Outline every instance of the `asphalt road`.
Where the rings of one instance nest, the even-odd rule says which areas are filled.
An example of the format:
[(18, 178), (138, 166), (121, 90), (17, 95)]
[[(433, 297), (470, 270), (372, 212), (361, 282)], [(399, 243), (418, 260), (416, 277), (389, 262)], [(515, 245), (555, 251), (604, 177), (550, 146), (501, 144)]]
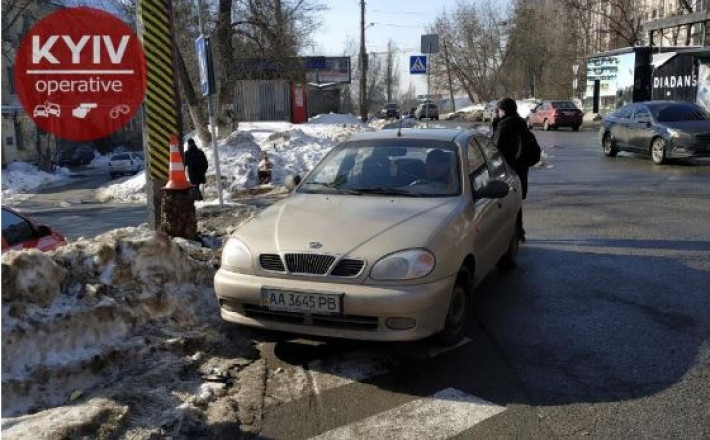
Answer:
[(448, 351), (433, 352), (429, 343), (397, 344), (301, 340), (288, 335), (263, 334), (262, 352), (267, 368), (261, 437), (274, 438), (529, 438), (595, 437), (600, 438), (710, 438), (710, 300), (710, 163), (655, 166), (647, 158), (623, 153), (614, 159), (603, 157), (594, 131), (535, 133), (549, 155), (547, 166), (530, 171), (530, 194), (524, 206), (527, 242), (521, 250), (519, 266), (511, 272), (493, 272), (476, 292), (475, 318), (463, 344)]
[(47, 224), (71, 239), (76, 239), (82, 236), (90, 237), (115, 228), (130, 226), (136, 226), (147, 221), (147, 212), (145, 203), (100, 203), (95, 199), (96, 189), (110, 182), (110, 178), (105, 170), (86, 167), (72, 169), (73, 174), (69, 182), (58, 185), (44, 187), (37, 193), (25, 200), (14, 202), (11, 206), (28, 215), (40, 223)]

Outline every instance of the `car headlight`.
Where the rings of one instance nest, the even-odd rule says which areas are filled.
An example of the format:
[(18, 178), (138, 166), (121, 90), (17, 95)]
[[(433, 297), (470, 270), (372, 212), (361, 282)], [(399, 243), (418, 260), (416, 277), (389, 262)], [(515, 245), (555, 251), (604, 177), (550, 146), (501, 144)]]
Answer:
[(688, 133), (675, 129), (668, 128), (668, 132), (671, 137), (676, 138), (687, 139), (691, 137), (693, 137)]
[(388, 255), (380, 259), (373, 267), (370, 273), (370, 277), (375, 280), (405, 280), (421, 278), (431, 273), (435, 266), (435, 257), (431, 252), (421, 249), (412, 249), (398, 252)]
[(252, 260), (251, 253), (247, 246), (240, 240), (236, 238), (229, 238), (223, 249), (221, 263), (225, 269), (238, 272), (247, 272), (252, 270)]

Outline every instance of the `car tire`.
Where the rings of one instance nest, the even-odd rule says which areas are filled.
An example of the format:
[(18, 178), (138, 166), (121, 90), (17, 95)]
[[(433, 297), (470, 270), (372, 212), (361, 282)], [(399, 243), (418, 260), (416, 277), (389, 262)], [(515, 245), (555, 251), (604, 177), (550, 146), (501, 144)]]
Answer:
[(517, 258), (519, 250), (520, 238), (522, 234), (522, 227), (520, 213), (518, 219), (516, 222), (515, 230), (512, 236), (506, 253), (501, 257), (497, 263), (497, 265), (500, 269), (507, 270), (513, 269), (517, 263)]
[(580, 125), (576, 125), (572, 127), (572, 130), (576, 132), (580, 130)]
[(655, 138), (652, 142), (650, 151), (652, 160), (655, 165), (661, 165), (667, 162), (666, 154), (666, 145), (665, 141), (661, 138)]
[(544, 131), (548, 131), (552, 128), (551, 127), (547, 119), (545, 119), (543, 123), (543, 129)]
[(462, 340), (466, 332), (470, 310), (472, 295), (472, 277), (469, 270), (463, 266), (459, 271), (456, 280), (452, 289), (450, 301), (445, 321), (445, 325), (443, 330), (435, 336), (435, 341), (438, 345), (449, 346), (454, 345)]
[(115, 179), (116, 177), (116, 173), (112, 172), (110, 172), (109, 175), (111, 179)]
[(610, 133), (606, 133), (603, 138), (602, 145), (603, 151), (606, 156), (611, 157), (615, 157), (619, 151), (615, 144), (614, 140)]

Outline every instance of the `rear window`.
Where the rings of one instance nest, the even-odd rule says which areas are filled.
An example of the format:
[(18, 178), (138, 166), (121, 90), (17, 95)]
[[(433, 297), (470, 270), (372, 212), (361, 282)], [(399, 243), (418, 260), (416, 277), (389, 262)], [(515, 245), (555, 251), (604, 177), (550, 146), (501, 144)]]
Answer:
[(701, 120), (710, 120), (710, 116), (704, 109), (697, 105), (691, 104), (658, 104), (649, 107), (656, 118), (660, 122), (696, 121)]
[(390, 109), (397, 109), (397, 104), (386, 104), (385, 108)]
[(577, 107), (572, 102), (568, 101), (555, 101), (557, 102), (552, 102), (552, 107), (556, 109), (577, 109)]
[(128, 154), (119, 154), (112, 156), (110, 160), (112, 161), (125, 160), (130, 160), (130, 158)]

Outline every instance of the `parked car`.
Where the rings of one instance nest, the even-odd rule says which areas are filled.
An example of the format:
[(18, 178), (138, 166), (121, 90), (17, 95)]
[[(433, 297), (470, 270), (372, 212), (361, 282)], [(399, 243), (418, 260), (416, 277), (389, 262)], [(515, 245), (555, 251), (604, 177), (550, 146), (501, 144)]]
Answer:
[(395, 118), (399, 119), (401, 115), (400, 114), (399, 106), (395, 103), (387, 103), (380, 111), (379, 115), (383, 118)]
[(66, 147), (58, 152), (56, 162), (58, 166), (79, 166), (91, 163), (95, 156), (94, 148), (88, 145), (77, 145), (79, 146)]
[(581, 127), (583, 120), (583, 112), (574, 105), (573, 101), (544, 101), (532, 109), (527, 118), (527, 123), (529, 128), (540, 126), (545, 130), (556, 129), (560, 127), (569, 127), (576, 131)]
[(8, 206), (2, 206), (2, 251), (13, 249), (19, 250), (24, 249), (36, 248), (42, 251), (49, 251), (66, 244), (66, 238), (61, 234), (53, 230), (48, 226), (39, 224), (22, 215)]
[(415, 119), (421, 120), (427, 118), (437, 120), (439, 119), (439, 110), (436, 104), (430, 103), (422, 103), (424, 104), (419, 104), (415, 111), (415, 116), (414, 114)]
[(683, 159), (697, 157), (710, 157), (710, 114), (700, 106), (694, 103), (682, 102), (657, 101), (629, 104), (606, 116), (603, 120), (599, 134), (604, 153), (608, 156), (616, 156), (619, 151), (628, 151), (649, 155), (654, 163), (660, 165), (671, 159)]
[(521, 189), (519, 181), (487, 137), (464, 131), (443, 129), (403, 129), (399, 135), (393, 130), (359, 134), (332, 149), (303, 181), (291, 175), (287, 180), (294, 192), (239, 229), (224, 246), (220, 268), (215, 277), (215, 290), (224, 320), (248, 326), (322, 336), (369, 340), (398, 341), (421, 339), (436, 334), (442, 343), (454, 343), (463, 336), (471, 311), (473, 290), (497, 264), (512, 265), (517, 254), (521, 227)]
[(109, 159), (107, 166), (110, 177), (113, 178), (120, 175), (129, 174), (135, 174), (143, 167), (143, 159), (136, 153), (131, 152), (129, 153), (121, 153), (112, 155)]
[(402, 113), (402, 118), (413, 118), (415, 117), (416, 107), (413, 107), (409, 110)]

